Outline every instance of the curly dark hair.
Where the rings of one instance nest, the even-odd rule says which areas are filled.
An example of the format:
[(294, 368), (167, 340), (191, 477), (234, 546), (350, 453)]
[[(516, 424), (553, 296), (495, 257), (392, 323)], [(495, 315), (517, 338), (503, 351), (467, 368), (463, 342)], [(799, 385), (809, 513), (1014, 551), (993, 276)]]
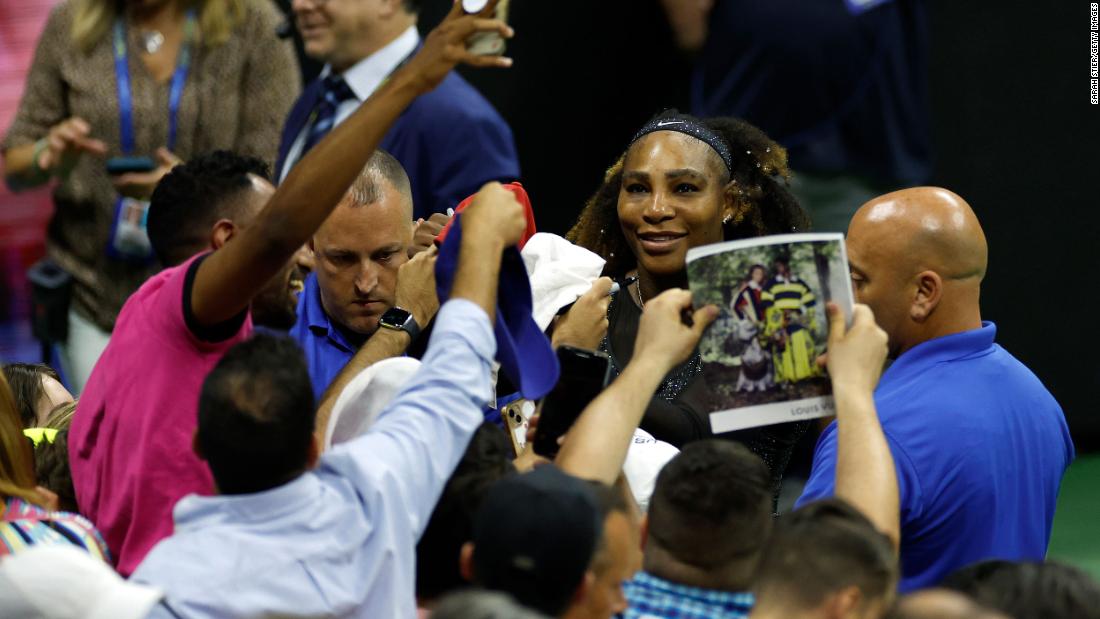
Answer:
[[(669, 109), (656, 118), (675, 117), (692, 119), (717, 132), (725, 141), (733, 156), (733, 166), (725, 191), (734, 194), (734, 199), (742, 204), (736, 217), (724, 225), (724, 236), (726, 240), (810, 230), (810, 218), (786, 187), (791, 174), (788, 167), (786, 150), (753, 125), (739, 118), (723, 117), (700, 120)], [(613, 277), (621, 277), (636, 266), (636, 258), (631, 252), (621, 229), (618, 216), (618, 202), (626, 153), (625, 151), (607, 171), (603, 183), (587, 202), (577, 221), (567, 235), (567, 239), (606, 258), (604, 274)]]

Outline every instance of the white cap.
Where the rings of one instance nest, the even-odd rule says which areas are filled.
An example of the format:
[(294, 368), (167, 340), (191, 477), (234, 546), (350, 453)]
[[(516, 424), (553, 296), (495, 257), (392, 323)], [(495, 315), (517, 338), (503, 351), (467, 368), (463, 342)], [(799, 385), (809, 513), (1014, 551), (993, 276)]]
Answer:
[(110, 566), (67, 543), (40, 546), (6, 557), (0, 564), (0, 613), (7, 619), (143, 619), (163, 597), (162, 592), (155, 588), (125, 581)]
[(627, 479), (636, 502), (643, 513), (647, 511), (649, 502), (655, 487), (657, 476), (666, 464), (680, 452), (676, 447), (666, 442), (658, 440), (644, 430), (636, 429), (624, 463), (623, 471)]
[(404, 386), (420, 368), (422, 362), (410, 357), (393, 357), (376, 362), (361, 372), (347, 385), (338, 398), (331, 413), (326, 430), (324, 446), (326, 450), (334, 445), (356, 438), (366, 432), (381, 412), (396, 396)]

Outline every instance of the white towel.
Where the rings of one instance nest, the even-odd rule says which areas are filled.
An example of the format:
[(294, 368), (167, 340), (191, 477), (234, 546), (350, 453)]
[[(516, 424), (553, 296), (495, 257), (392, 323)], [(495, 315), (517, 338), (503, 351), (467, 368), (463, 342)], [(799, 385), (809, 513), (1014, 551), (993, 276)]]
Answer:
[(588, 290), (603, 270), (605, 260), (595, 253), (575, 245), (559, 236), (547, 233), (537, 233), (528, 240), (521, 253), (524, 261), (531, 287), (533, 303), (533, 317), (541, 329), (546, 330), (556, 314), (561, 308), (574, 302)]

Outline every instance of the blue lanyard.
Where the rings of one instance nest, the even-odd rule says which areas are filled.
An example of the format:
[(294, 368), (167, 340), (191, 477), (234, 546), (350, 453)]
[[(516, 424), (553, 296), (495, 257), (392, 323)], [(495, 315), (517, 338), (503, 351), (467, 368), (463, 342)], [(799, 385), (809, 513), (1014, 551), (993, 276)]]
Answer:
[[(121, 18), (114, 23), (114, 51), (120, 120), (120, 135), (122, 151), (127, 155), (132, 154), (135, 148), (134, 140), (133, 107), (125, 28)], [(169, 96), (169, 125), (167, 147), (170, 151), (174, 150), (177, 132), (179, 107), (191, 62), (191, 45), (193, 38), (196, 19), (194, 9), (187, 11), (185, 26), (184, 42), (180, 50), (176, 68), (172, 78)]]

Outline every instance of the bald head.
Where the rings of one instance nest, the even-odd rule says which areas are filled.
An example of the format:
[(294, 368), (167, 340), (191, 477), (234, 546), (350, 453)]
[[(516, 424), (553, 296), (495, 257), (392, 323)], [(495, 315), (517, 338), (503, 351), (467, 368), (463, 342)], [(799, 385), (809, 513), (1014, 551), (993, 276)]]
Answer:
[(872, 200), (859, 209), (853, 218), (848, 236), (861, 235), (875, 236), (887, 251), (886, 257), (916, 269), (934, 269), (947, 279), (976, 279), (980, 282), (985, 273), (987, 264), (987, 245), (983, 231), (972, 209), (960, 196), (946, 189), (934, 187), (919, 187), (889, 193)]
[(871, 306), (879, 323), (891, 337), (891, 351), (897, 354), (928, 339), (980, 327), (978, 304), (981, 283), (987, 268), (988, 250), (984, 233), (972, 209), (960, 196), (946, 189), (934, 187), (919, 187), (893, 192), (873, 199), (858, 210), (849, 227), (847, 240), (857, 300)]

